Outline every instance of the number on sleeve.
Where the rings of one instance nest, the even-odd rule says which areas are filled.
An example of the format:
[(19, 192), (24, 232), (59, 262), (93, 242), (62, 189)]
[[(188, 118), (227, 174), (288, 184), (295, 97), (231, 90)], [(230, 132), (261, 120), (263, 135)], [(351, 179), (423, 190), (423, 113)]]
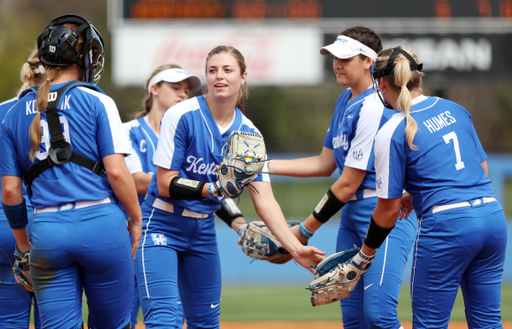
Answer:
[(464, 168), (465, 167), (464, 163), (461, 159), (461, 156), (460, 152), (459, 143), (456, 133), (452, 131), (452, 132), (449, 133), (443, 136), (443, 138), (446, 144), (450, 144), (450, 140), (453, 140), (455, 153), (456, 157), (456, 165), (455, 163), (456, 170), (460, 170)]

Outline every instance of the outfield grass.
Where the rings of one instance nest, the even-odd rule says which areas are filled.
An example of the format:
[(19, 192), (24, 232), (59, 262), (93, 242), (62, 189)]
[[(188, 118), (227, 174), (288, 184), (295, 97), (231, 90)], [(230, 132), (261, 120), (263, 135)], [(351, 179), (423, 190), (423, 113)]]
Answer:
[[(336, 321), (341, 320), (340, 308), (339, 303), (335, 303), (312, 308), (309, 298), (310, 292), (300, 286), (281, 287), (283, 286), (269, 287), (255, 286), (251, 287), (245, 286), (225, 286), (222, 292), (221, 321), (296, 321)], [(411, 305), (408, 287), (404, 287), (400, 292), (398, 312), (399, 319), (403, 321), (410, 321), (412, 317)], [(512, 307), (512, 285), (505, 285), (502, 290), (502, 316), (504, 321), (512, 321), (512, 315), (509, 311)], [(460, 289), (452, 311), (451, 321), (465, 321), (464, 306)]]

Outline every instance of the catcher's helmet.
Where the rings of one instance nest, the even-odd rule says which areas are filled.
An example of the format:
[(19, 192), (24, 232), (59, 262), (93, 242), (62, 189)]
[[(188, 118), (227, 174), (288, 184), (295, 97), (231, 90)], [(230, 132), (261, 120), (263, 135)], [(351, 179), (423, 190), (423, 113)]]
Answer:
[[(104, 60), (104, 45), (102, 37), (96, 28), (84, 18), (78, 15), (72, 14), (67, 14), (58, 17), (51, 21), (44, 31), (37, 39), (38, 55), (42, 63), (53, 66), (65, 66), (73, 64), (77, 64), (85, 70), (85, 82), (97, 83), (101, 77)], [(78, 40), (78, 36), (83, 32), (86, 39), (82, 50), (80, 54), (75, 50)], [(76, 30), (71, 29), (62, 25), (69, 23), (78, 25)]]

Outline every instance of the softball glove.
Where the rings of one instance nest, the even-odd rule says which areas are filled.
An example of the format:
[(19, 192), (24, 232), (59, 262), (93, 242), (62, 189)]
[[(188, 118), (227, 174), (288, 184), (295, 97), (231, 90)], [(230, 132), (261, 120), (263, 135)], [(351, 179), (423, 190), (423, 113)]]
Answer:
[[(238, 241), (239, 246), (241, 246), (244, 253), (250, 257), (253, 258), (251, 262), (255, 260), (264, 260), (276, 264), (285, 264), (293, 258), (291, 254), (286, 250), (273, 234), (272, 234), (263, 221), (251, 221), (242, 234)], [(295, 221), (288, 221), (288, 226), (291, 227), (299, 224), (301, 222)]]
[(18, 283), (22, 286), (28, 291), (34, 292), (33, 288), (32, 281), (30, 277), (30, 268), (29, 264), (30, 256), (30, 251), (23, 253), (19, 250), (17, 244), (15, 249), (14, 254), (15, 261), (12, 269), (14, 277)]
[(226, 151), (221, 163), (217, 166), (218, 180), (214, 185), (219, 195), (224, 194), (230, 197), (235, 197), (241, 194), (245, 186), (250, 184), (258, 175), (263, 169), (266, 156), (266, 151), (263, 138), (260, 134), (242, 131), (233, 131), (225, 142), (226, 147)]
[(336, 253), (326, 258), (316, 266), (317, 274), (307, 289), (312, 293), (311, 300), (312, 306), (317, 306), (332, 303), (348, 297), (352, 294), (362, 275), (369, 269), (370, 265), (363, 269), (352, 263), (352, 260), (358, 252), (360, 248), (357, 247)]

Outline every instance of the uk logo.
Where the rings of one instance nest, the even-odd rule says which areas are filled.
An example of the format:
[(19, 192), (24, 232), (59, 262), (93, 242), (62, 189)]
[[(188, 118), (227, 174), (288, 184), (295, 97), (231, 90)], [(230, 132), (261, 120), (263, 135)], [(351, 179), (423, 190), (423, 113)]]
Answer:
[(152, 239), (155, 245), (167, 245), (167, 239), (164, 234), (158, 233), (151, 233)]
[(383, 185), (383, 178), (380, 176), (379, 175), (376, 179), (376, 185), (378, 189), (381, 189)]
[(353, 150), (353, 155), (355, 159), (359, 160), (363, 158), (364, 154), (363, 155), (363, 150), (361, 148), (357, 148)]

